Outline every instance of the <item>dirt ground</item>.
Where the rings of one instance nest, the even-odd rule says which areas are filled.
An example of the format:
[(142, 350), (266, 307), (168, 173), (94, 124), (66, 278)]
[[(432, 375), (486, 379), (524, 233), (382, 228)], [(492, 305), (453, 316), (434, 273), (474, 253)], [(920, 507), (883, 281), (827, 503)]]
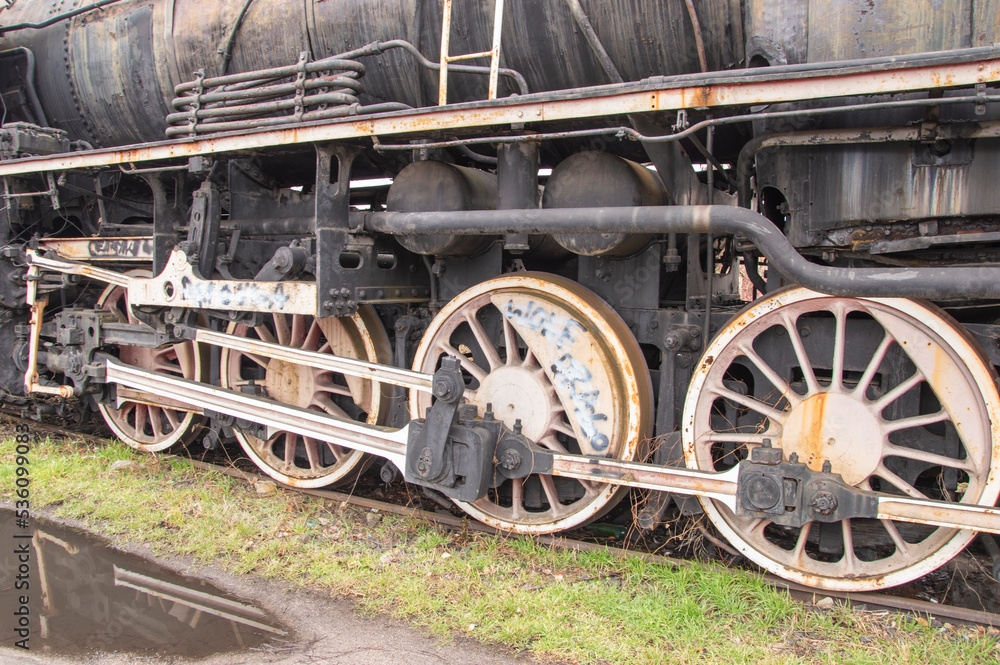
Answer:
[[(181, 665), (195, 662), (201, 665), (236, 665), (255, 663), (286, 665), (333, 663), (340, 665), (384, 665), (402, 663), (406, 665), (524, 665), (537, 662), (526, 656), (514, 654), (461, 637), (442, 639), (401, 622), (381, 616), (363, 615), (350, 601), (325, 597), (281, 584), (249, 577), (238, 577), (214, 567), (193, 564), (189, 559), (156, 557), (146, 548), (116, 544), (121, 550), (143, 557), (190, 579), (204, 580), (227, 593), (241, 597), (279, 618), (292, 633), (286, 637), (275, 637), (252, 649), (218, 654), (195, 660), (175, 656), (139, 655), (129, 652), (104, 652), (81, 654), (64, 654), (48, 652), (39, 648), (26, 651), (12, 646), (13, 640), (5, 638), (0, 646), (0, 665), (59, 665), (99, 663), (103, 665), (123, 665), (137, 663), (152, 665)], [(52, 519), (71, 528), (82, 526), (72, 521)]]

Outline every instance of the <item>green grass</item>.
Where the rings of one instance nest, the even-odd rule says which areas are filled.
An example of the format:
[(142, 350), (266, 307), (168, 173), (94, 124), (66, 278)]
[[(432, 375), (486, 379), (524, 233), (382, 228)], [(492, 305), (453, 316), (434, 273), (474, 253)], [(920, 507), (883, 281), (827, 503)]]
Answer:
[[(269, 497), (258, 496), (251, 485), (224, 475), (196, 470), (185, 461), (138, 454), (121, 444), (98, 445), (48, 440), (36, 444), (31, 454), (33, 508), (89, 522), (94, 531), (117, 540), (147, 544), (159, 553), (187, 555), (238, 574), (252, 574), (355, 599), (363, 610), (407, 619), (444, 637), (459, 634), (552, 658), (582, 662), (635, 663), (996, 663), (1000, 655), (997, 637), (981, 629), (941, 630), (911, 619), (862, 612), (840, 607), (825, 613), (802, 606), (749, 573), (694, 564), (670, 568), (609, 552), (584, 553), (556, 549), (530, 539), (444, 531), (417, 519), (367, 511), (285, 491)], [(0, 441), (0, 498), (13, 499), (13, 440)], [(133, 460), (130, 468), (110, 471), (116, 460)]]

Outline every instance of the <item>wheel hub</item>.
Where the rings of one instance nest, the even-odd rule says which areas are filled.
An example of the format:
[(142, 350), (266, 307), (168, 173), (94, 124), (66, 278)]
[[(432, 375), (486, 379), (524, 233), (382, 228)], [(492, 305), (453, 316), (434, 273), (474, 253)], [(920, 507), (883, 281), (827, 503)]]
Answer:
[(553, 391), (545, 378), (544, 374), (521, 367), (506, 367), (495, 370), (486, 376), (476, 394), (474, 402), (483, 412), (490, 403), (496, 417), (509, 427), (513, 427), (516, 420), (520, 419), (523, 433), (529, 440), (536, 441), (546, 432), (558, 406)]
[(316, 391), (314, 370), (306, 366), (272, 358), (267, 366), (265, 383), (268, 396), (274, 400), (304, 408), (309, 406)]
[(805, 399), (793, 407), (789, 412), (782, 436), (782, 447), (787, 454), (796, 453), (801, 461), (814, 471), (821, 471), (825, 460), (830, 460), (833, 473), (841, 474), (847, 484), (856, 485), (872, 475), (883, 457), (883, 435), (879, 420), (861, 400), (850, 395), (833, 392), (820, 392)]

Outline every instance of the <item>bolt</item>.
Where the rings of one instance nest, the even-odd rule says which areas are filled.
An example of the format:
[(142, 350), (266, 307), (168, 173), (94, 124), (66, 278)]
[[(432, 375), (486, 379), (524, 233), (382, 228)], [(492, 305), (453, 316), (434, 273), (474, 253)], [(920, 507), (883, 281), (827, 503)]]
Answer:
[(772, 439), (768, 438), (766, 438), (762, 440), (761, 447), (766, 448), (771, 448), (772, 446)]
[(521, 419), (516, 419), (514, 424), (513, 429), (514, 434), (519, 435), (522, 433), (522, 424)]
[(483, 415), (483, 419), (489, 421), (494, 419), (493, 403), (487, 403), (485, 411)]
[(828, 474), (832, 472), (832, 465), (829, 459), (825, 460), (824, 461), (822, 468), (822, 472)]
[(799, 459), (799, 458), (798, 454), (793, 452), (789, 456), (788, 461), (791, 463), (798, 463)]
[(521, 455), (515, 449), (507, 449), (503, 455), (503, 459), (499, 461), (501, 467), (507, 470), (512, 470), (516, 469), (521, 465), (522, 461)]
[(807, 327), (804, 327), (799, 330), (800, 335), (803, 337), (808, 337), (811, 333), (811, 329)]
[(831, 492), (823, 490), (815, 493), (810, 502), (810, 506), (814, 513), (822, 515), (830, 515), (837, 509), (838, 505), (837, 497)]
[(332, 300), (328, 300), (323, 302), (323, 308), (326, 310), (330, 310), (334, 308), (335, 304)]

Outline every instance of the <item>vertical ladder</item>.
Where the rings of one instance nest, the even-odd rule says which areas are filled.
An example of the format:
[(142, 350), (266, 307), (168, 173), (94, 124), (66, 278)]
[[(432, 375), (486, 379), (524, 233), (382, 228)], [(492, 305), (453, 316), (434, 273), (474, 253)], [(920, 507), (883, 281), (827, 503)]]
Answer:
[(449, 55), (452, 0), (443, 0), (443, 13), (439, 83), (439, 105), (447, 105), (448, 64), (453, 62), (490, 56), (490, 67), (488, 100), (496, 99), (499, 67), (499, 61), (504, 5), (504, 0), (495, 0), (494, 26), (492, 48), (488, 51), (458, 55)]

